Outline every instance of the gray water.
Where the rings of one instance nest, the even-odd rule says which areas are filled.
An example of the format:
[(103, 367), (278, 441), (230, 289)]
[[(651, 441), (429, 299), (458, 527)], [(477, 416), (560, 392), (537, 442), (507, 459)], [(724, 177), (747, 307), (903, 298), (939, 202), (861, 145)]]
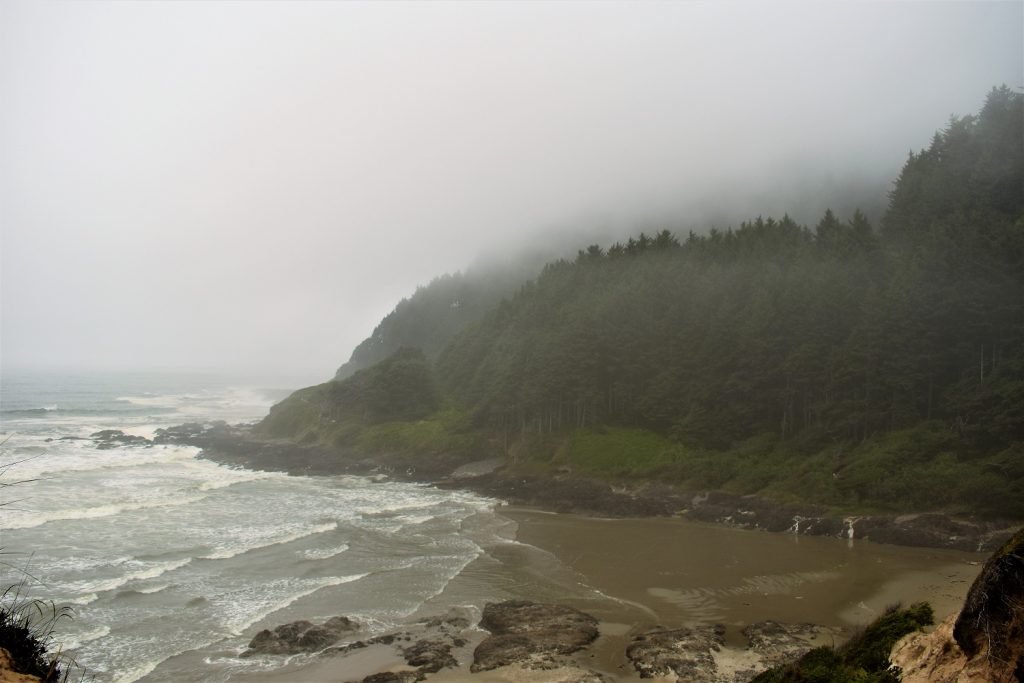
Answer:
[(282, 658), (239, 658), (248, 641), (260, 629), (301, 618), (316, 620), (342, 614), (381, 632), (394, 627), (444, 591), (447, 584), (491, 544), (504, 542), (514, 524), (493, 514), (494, 500), (407, 483), (375, 483), (360, 477), (300, 477), (230, 468), (197, 457), (198, 449), (175, 446), (137, 446), (100, 450), (88, 435), (107, 428), (150, 438), (158, 427), (199, 420), (254, 421), (265, 415), (277, 393), (228, 379), (148, 374), (115, 376), (4, 373), (0, 403), (2, 430), (9, 438), (2, 448), (3, 482), (31, 480), (1, 491), (0, 542), (12, 567), (3, 567), (0, 585), (7, 586), (29, 574), (28, 594), (74, 607), (74, 619), (60, 622), (56, 639), (99, 682), (222, 680), (284, 665)]

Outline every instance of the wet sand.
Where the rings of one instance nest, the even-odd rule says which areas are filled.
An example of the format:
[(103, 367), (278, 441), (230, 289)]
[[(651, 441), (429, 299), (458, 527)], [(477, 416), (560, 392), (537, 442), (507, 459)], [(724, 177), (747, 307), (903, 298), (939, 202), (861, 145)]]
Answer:
[(580, 575), (582, 581), (622, 604), (607, 615), (621, 621), (628, 617), (670, 627), (698, 623), (721, 623), (735, 627), (768, 619), (846, 627), (866, 624), (892, 603), (928, 600), (939, 617), (958, 610), (969, 586), (980, 570), (985, 556), (955, 551), (883, 545), (864, 541), (750, 531), (672, 519), (601, 519), (508, 508), (501, 513), (519, 522), (517, 541), (547, 550)]
[[(674, 519), (604, 519), (502, 506), (500, 513), (518, 524), (515, 541), (495, 545), (452, 580), (444, 591), (427, 602), (414, 617), (438, 614), (453, 606), (471, 607), (478, 614), (485, 602), (513, 598), (570, 604), (599, 618), (602, 635), (592, 648), (588, 666), (622, 680), (639, 681), (626, 662), (623, 652), (634, 635), (659, 626), (670, 628), (696, 624), (725, 624), (727, 645), (744, 646), (743, 627), (759, 621), (808, 622), (831, 628), (822, 644), (843, 641), (855, 627), (871, 621), (889, 605), (926, 600), (932, 604), (938, 620), (958, 610), (985, 557), (956, 551), (888, 546), (862, 541), (747, 531)], [(299, 669), (243, 679), (265, 681), (357, 681), (370, 673), (407, 668), (395, 654), (383, 648), (353, 658), (325, 658)], [(503, 669), (477, 674), (468, 673), (474, 646), (487, 634), (475, 629), (468, 634), (469, 643), (457, 653), (462, 665), (459, 670), (445, 670), (429, 677), (436, 683), (539, 683), (559, 680), (564, 674)]]

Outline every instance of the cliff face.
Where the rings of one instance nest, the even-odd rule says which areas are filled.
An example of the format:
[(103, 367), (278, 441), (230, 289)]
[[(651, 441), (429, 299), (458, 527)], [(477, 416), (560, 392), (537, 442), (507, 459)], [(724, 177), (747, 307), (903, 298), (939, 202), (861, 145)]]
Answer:
[(970, 590), (961, 613), (944, 621), (931, 633), (915, 633), (901, 640), (894, 649), (890, 660), (902, 669), (904, 683), (1009, 683), (1024, 681), (1024, 529), (1021, 529), (989, 559)]
[(1012, 680), (1011, 675), (1015, 675), (1017, 680), (1024, 680), (1024, 528), (990, 558), (968, 594), (964, 607), (953, 628), (953, 637), (968, 658), (984, 658), (990, 662), (996, 675), (992, 680)]
[(0, 683), (40, 683), (41, 679), (39, 677), (17, 672), (11, 657), (6, 649), (0, 648)]

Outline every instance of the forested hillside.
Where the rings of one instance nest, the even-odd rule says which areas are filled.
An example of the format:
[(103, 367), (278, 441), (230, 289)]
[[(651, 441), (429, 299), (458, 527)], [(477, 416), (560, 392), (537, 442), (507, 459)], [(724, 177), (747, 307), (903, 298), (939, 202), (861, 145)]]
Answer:
[[(516, 467), (549, 468), (605, 477), (653, 477), (691, 487), (714, 488), (822, 503), (837, 508), (903, 510), (939, 509), (1024, 518), (1024, 98), (1005, 87), (992, 90), (979, 115), (953, 119), (925, 151), (911, 154), (890, 195), (890, 206), (881, 226), (872, 226), (859, 212), (844, 218), (827, 212), (813, 228), (788, 219), (758, 218), (726, 231), (676, 236), (666, 230), (603, 248), (593, 244), (573, 259), (549, 263), (537, 278), (466, 326), (440, 350), (434, 369), (439, 411), (414, 423), (418, 429), (459, 436), (468, 457), (484, 457), (483, 449), (512, 454)], [(323, 423), (338, 401), (360, 404), (360, 392), (322, 390), (321, 406), (299, 429), (270, 431), (282, 435), (328, 440), (342, 448), (356, 440)], [(407, 440), (388, 441), (389, 447), (427, 453), (440, 442), (419, 443), (406, 425)]]
[(342, 380), (360, 370), (374, 365), (404, 347), (420, 348), (429, 358), (434, 359), (450, 340), (469, 323), (479, 319), (503, 298), (510, 295), (518, 285), (536, 275), (542, 264), (529, 257), (522, 256), (509, 262), (470, 269), (462, 273), (446, 274), (436, 278), (426, 286), (418, 288), (412, 296), (401, 301), (352, 352), (350, 359), (336, 371), (335, 380)]

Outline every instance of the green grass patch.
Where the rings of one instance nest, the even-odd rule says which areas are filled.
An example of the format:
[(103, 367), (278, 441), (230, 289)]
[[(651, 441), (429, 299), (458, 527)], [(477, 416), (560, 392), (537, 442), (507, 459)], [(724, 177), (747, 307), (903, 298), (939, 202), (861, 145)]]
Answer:
[(299, 441), (309, 432), (317, 429), (321, 421), (320, 406), (328, 386), (323, 384), (305, 388), (295, 392), (282, 401), (272, 406), (268, 414), (256, 427), (256, 432), (277, 438), (287, 438)]
[(354, 444), (357, 451), (364, 455), (395, 454), (415, 454), (419, 455), (442, 454), (470, 457), (483, 447), (481, 436), (469, 428), (465, 413), (450, 409), (421, 420), (390, 422), (363, 427), (354, 439)]
[(663, 468), (654, 472), (658, 477), (687, 488), (724, 490), (740, 494), (754, 494), (786, 503), (811, 503), (826, 506), (838, 512), (891, 513), (934, 511), (995, 517), (1024, 518), (1024, 443), (1016, 443), (996, 454), (976, 455), (942, 423), (923, 423), (911, 429), (887, 433), (858, 444), (836, 442), (809, 453), (771, 434), (753, 437), (726, 451), (701, 450), (674, 443)]
[(895, 643), (906, 634), (911, 633), (933, 623), (934, 617), (932, 608), (926, 603), (917, 603), (906, 609), (892, 608), (844, 645), (838, 648), (824, 647), (815, 648), (793, 663), (766, 671), (754, 678), (752, 683), (897, 683), (901, 678), (898, 672), (890, 669), (889, 655)]
[(607, 477), (626, 477), (643, 476), (672, 465), (674, 461), (674, 447), (667, 438), (647, 430), (610, 427), (596, 429), (583, 429), (573, 432), (557, 455), (558, 461), (581, 473)]

